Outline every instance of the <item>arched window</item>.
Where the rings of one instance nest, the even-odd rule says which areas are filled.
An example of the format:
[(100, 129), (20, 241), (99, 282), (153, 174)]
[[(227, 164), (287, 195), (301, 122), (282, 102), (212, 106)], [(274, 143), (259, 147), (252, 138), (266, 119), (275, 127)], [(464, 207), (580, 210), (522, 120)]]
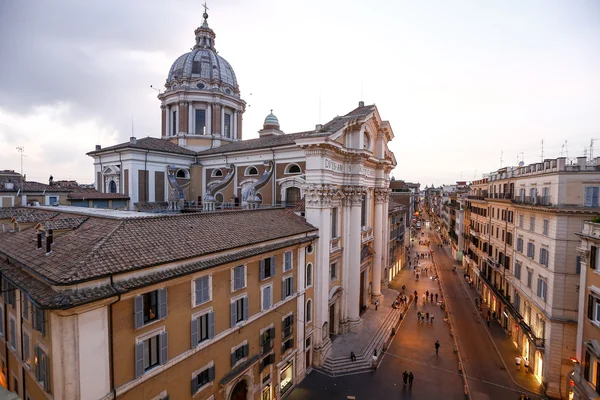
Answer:
[(109, 193), (117, 193), (117, 186), (114, 180), (111, 180), (109, 184)]
[(298, 204), (301, 200), (301, 193), (299, 188), (295, 187), (290, 187), (286, 189), (286, 199), (285, 201), (286, 205), (294, 205)]
[(296, 164), (288, 164), (285, 171), (286, 174), (299, 174), (302, 172), (300, 167)]
[(176, 173), (176, 178), (189, 179), (188, 176), (187, 171), (186, 171), (182, 169), (178, 169)]
[(308, 299), (306, 305), (305, 322), (312, 322), (312, 300), (310, 299)]
[(312, 263), (308, 263), (306, 267), (306, 280), (305, 280), (307, 288), (311, 286), (312, 286)]
[(250, 166), (246, 168), (245, 172), (245, 176), (253, 176), (258, 175), (258, 171), (256, 167), (252, 166)]
[(221, 169), (214, 169), (211, 174), (211, 177), (222, 177), (223, 175), (223, 171), (222, 173)]

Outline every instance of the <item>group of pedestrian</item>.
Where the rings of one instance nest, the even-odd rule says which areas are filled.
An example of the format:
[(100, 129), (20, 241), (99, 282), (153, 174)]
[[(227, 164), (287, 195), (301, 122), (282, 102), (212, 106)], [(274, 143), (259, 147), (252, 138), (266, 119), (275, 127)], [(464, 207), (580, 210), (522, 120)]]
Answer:
[(403, 375), (403, 378), (404, 386), (407, 386), (412, 387), (414, 376), (412, 372), (410, 372), (404, 371), (402, 375)]
[(392, 305), (393, 308), (399, 308), (401, 304), (402, 305), (404, 306), (408, 303), (408, 299), (406, 295), (400, 295), (400, 293), (394, 301)]
[(418, 322), (426, 322), (433, 323), (434, 321), (434, 315), (432, 312), (431, 314), (428, 312), (419, 311), (417, 312)]
[(518, 370), (519, 372), (521, 364), (522, 360), (523, 362), (526, 374), (527, 373), (529, 372), (529, 368), (530, 364), (528, 359), (526, 356), (523, 361), (522, 359), (520, 356), (521, 355), (517, 355), (515, 359), (517, 372)]
[(531, 397), (529, 395), (525, 394), (521, 394), (521, 397), (520, 395), (519, 400), (531, 400)]

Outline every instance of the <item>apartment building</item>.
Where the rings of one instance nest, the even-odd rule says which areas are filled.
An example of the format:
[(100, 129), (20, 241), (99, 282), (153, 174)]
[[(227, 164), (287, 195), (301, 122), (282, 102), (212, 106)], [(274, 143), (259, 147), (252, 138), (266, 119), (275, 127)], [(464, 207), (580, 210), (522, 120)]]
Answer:
[(312, 364), (312, 340), (321, 330), (313, 329), (316, 240), (316, 229), (290, 211), (274, 209), (171, 215), (81, 209), (61, 206), (1, 209), (0, 214), (0, 269), (3, 296), (0, 305), (0, 353), (2, 384), (25, 399), (265, 399), (278, 399), (284, 396), (301, 380)]
[(579, 400), (600, 398), (600, 250), (600, 223), (585, 220), (581, 233), (578, 233), (581, 243), (578, 249), (578, 259), (580, 271), (579, 298), (579, 304), (576, 357), (573, 358), (574, 372), (572, 376), (572, 385), (574, 393), (574, 399)]
[[(534, 374), (544, 386), (548, 396), (567, 399), (570, 391), (569, 377), (573, 369), (571, 358), (575, 355), (579, 280), (577, 250), (579, 243), (576, 233), (581, 231), (583, 222), (599, 212), (598, 195), (600, 183), (599, 159), (591, 160), (581, 157), (569, 164), (565, 158), (549, 159), (543, 162), (511, 168), (504, 168), (490, 174), (487, 180), (471, 187), (471, 222), (482, 223), (479, 213), (487, 214), (487, 234), (482, 245), (485, 262), (479, 259), (479, 277), (483, 298), (497, 311), (496, 315), (524, 357), (529, 359)], [(473, 206), (479, 214), (473, 217)], [(483, 255), (473, 250), (472, 254)]]
[(406, 249), (409, 243), (409, 235), (405, 235), (407, 215), (407, 207), (397, 203), (391, 199), (389, 200), (388, 223), (389, 228), (388, 253), (388, 261), (386, 279), (389, 282), (395, 277), (406, 264), (407, 260)]

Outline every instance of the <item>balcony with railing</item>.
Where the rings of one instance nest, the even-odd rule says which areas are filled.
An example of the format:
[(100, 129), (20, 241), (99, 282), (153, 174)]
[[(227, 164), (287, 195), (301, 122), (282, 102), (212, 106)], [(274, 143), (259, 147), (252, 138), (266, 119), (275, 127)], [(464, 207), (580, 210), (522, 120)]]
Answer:
[(513, 192), (502, 192), (500, 193), (492, 193), (487, 197), (490, 199), (499, 199), (512, 200), (514, 196), (513, 197)]
[(330, 253), (340, 250), (340, 237), (337, 237), (330, 240)]
[(512, 199), (512, 203), (519, 204), (528, 205), (549, 206), (553, 206), (550, 200), (550, 196), (517, 196)]
[(365, 243), (370, 241), (373, 240), (373, 229), (371, 228), (363, 228), (362, 232), (361, 233), (361, 237), (362, 243)]

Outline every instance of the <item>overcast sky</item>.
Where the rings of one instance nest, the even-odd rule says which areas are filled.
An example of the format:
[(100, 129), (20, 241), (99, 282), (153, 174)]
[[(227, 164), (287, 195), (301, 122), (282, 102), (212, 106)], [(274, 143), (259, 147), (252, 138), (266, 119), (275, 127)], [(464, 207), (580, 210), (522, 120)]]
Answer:
[[(244, 116), (244, 138), (255, 137), (271, 107), (286, 133), (308, 130), (356, 107), (359, 100), (377, 104), (382, 118), (390, 121), (396, 137), (390, 146), (398, 160), (395, 177), (435, 185), (473, 179), (500, 167), (501, 153), (504, 165), (517, 163), (517, 156), (529, 163), (541, 160), (543, 139), (545, 157), (565, 156), (564, 143), (570, 157), (581, 156), (593, 137), (600, 140), (600, 0), (485, 1), (307, 0), (294, 2), (277, 0), (209, 0), (209, 24), (216, 33), (216, 49), (234, 67), (243, 97), (249, 105)], [(0, 2), (0, 169), (20, 169), (18, 146), (25, 146), (24, 172), (29, 180), (46, 181), (51, 173), (57, 179), (75, 179), (82, 183), (93, 182), (93, 160), (84, 154), (100, 143), (103, 147), (128, 140), (133, 128), (136, 137), (160, 136), (160, 103), (150, 85), (162, 88), (172, 62), (194, 45), (194, 29), (201, 24), (203, 10), (198, 0), (144, 1), (29, 0)]]

